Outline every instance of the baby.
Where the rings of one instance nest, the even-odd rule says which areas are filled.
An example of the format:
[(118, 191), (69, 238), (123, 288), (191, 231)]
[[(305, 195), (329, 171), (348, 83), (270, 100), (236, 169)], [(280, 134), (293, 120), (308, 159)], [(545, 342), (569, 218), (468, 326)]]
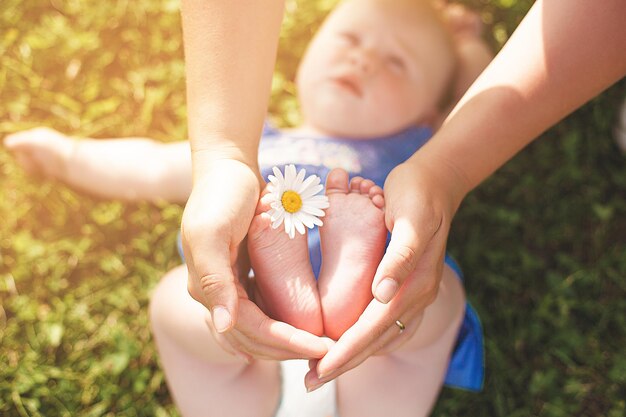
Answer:
[[(264, 179), (274, 167), (292, 163), (325, 180), (329, 205), (321, 228), (291, 239), (281, 228), (271, 229), (267, 195), (262, 197), (248, 234), (248, 247), (256, 284), (256, 303), (271, 316), (313, 333), (337, 339), (354, 323), (372, 298), (371, 281), (384, 252), (387, 235), (382, 187), (387, 174), (428, 140), (455, 79), (468, 78), (466, 68), (476, 68), (475, 77), (491, 56), (477, 38), (463, 35), (464, 46), (454, 44), (434, 8), (420, 0), (353, 0), (342, 3), (329, 16), (309, 46), (296, 77), (304, 124), (290, 131), (265, 127), (258, 157)], [(222, 350), (204, 321), (205, 309), (190, 298), (185, 287), (186, 271), (184, 265), (169, 272), (157, 287), (151, 305), (152, 326), (169, 385), (183, 416), (223, 416), (274, 415), (279, 403), (280, 379), (278, 363), (259, 360), (243, 362)], [(465, 307), (463, 291), (454, 264), (446, 263), (438, 296), (426, 311), (421, 325), (352, 371), (338, 378), (336, 393), (341, 416), (369, 416), (392, 412), (394, 416), (428, 415), (442, 384), (465, 311), (465, 331), (481, 333), (470, 308)], [(37, 130), (9, 136), (5, 142), (27, 169), (45, 172), (76, 187), (102, 196), (135, 199), (185, 201), (191, 187), (190, 151), (186, 143), (164, 144), (141, 138), (117, 140), (74, 140), (50, 130)], [(482, 374), (466, 385), (450, 377), (445, 382), (471, 389), (480, 388)], [(473, 358), (462, 358), (482, 366), (480, 351)]]

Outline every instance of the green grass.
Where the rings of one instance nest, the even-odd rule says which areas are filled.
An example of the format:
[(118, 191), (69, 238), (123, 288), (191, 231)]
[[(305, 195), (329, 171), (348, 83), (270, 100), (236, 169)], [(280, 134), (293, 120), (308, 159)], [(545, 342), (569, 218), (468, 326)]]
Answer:
[[(485, 329), (487, 370), (485, 392), (475, 394), (445, 389), (434, 414), (438, 416), (623, 416), (626, 412), (626, 220), (626, 159), (609, 138), (617, 107), (626, 93), (624, 80), (556, 126), (467, 197), (455, 221), (449, 247), (466, 272), (468, 296), (481, 315)], [(163, 273), (178, 263), (175, 241), (182, 208), (174, 205), (124, 204), (93, 199), (76, 193), (59, 184), (25, 177), (8, 154), (0, 147), (0, 416), (176, 416), (148, 329), (147, 308), (150, 293)], [(166, 141), (185, 138), (184, 72), (177, 0), (130, 2), (3, 0), (0, 17), (0, 135), (43, 124), (74, 135), (105, 137), (147, 135)], [(288, 125), (298, 122), (292, 79), (299, 54), (325, 12), (334, 4), (333, 0), (288, 2), (288, 15), (284, 27), (271, 110), (279, 124)], [(482, 9), (495, 47), (501, 45), (526, 10), (530, 1), (502, 0), (474, 0), (468, 3)]]

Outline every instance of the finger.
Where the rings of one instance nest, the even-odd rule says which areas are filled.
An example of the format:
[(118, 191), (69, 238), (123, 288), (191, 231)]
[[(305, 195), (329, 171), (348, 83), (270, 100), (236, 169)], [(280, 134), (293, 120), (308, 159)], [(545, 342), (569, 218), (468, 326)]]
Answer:
[[(319, 364), (320, 360), (313, 360), (309, 361), (309, 370), (305, 376), (304, 382), (309, 393), (359, 365), (372, 355), (385, 354), (397, 349), (411, 339), (421, 324), (422, 315), (418, 314), (412, 318), (402, 318), (401, 323), (409, 323), (402, 330), (395, 323), (388, 328), (385, 332), (364, 350), (341, 366), (333, 370), (319, 372)], [(409, 313), (404, 317), (412, 317), (413, 313)]]
[[(395, 348), (404, 342), (391, 342), (397, 337), (407, 341), (420, 325), (422, 311), (433, 301), (436, 296), (438, 285), (438, 280), (434, 278), (430, 280), (410, 279), (395, 299), (387, 304), (380, 303), (376, 300), (372, 300), (356, 323), (349, 329), (344, 334), (320, 361), (316, 370), (323, 376), (329, 376), (333, 378), (357, 366), (370, 356), (379, 352), (384, 348), (388, 350)], [(405, 325), (405, 329), (401, 337), (396, 320), (400, 320)], [(431, 273), (436, 274), (438, 270), (435, 266)]]
[(380, 350), (376, 352), (377, 355), (381, 355), (389, 353), (396, 350), (412, 338), (422, 322), (423, 316), (423, 310), (417, 309), (412, 309), (412, 310), (399, 319), (397, 320), (404, 326), (404, 330), (400, 328), (397, 322), (395, 323), (398, 330), (398, 336), (389, 340)]
[(372, 293), (377, 300), (382, 303), (387, 303), (393, 298), (409, 275), (414, 271), (426, 245), (433, 236), (430, 236), (426, 239), (419, 237), (426, 235), (417, 233), (414, 226), (410, 220), (405, 218), (400, 218), (395, 221), (392, 231), (390, 243), (377, 269), (372, 285)]
[(205, 320), (215, 339), (222, 349), (234, 356), (249, 364), (254, 359), (280, 360), (301, 359), (302, 355), (293, 351), (289, 350), (265, 345), (261, 345), (243, 333), (234, 328), (230, 331), (225, 333), (219, 333), (215, 331), (210, 315), (208, 313)]
[(411, 310), (401, 315), (397, 320), (393, 320), (393, 323), (389, 325), (387, 329), (379, 338), (372, 340), (372, 343), (364, 349), (360, 350), (357, 354), (335, 370), (325, 371), (327, 378), (335, 378), (359, 365), (371, 356), (388, 354), (396, 350), (410, 340), (417, 331), (422, 322), (423, 316), (423, 309), (419, 308), (412, 308)]
[(260, 344), (250, 338), (245, 334), (240, 332), (236, 329), (234, 329), (222, 335), (228, 339), (228, 343), (236, 348), (238, 352), (241, 352), (246, 355), (255, 359), (272, 360), (276, 360), (280, 361), (294, 359), (309, 359), (301, 353), (295, 352), (291, 350)]
[[(215, 330), (219, 333), (223, 333), (233, 327), (237, 320), (238, 299), (237, 295), (236, 280), (231, 263), (232, 254), (226, 242), (219, 242), (215, 239), (194, 239), (193, 251), (187, 243), (190, 239), (185, 234), (184, 224), (182, 230), (183, 249), (189, 271), (189, 282), (188, 286), (191, 296), (209, 309)], [(220, 233), (208, 233), (207, 236), (220, 236)]]
[(253, 360), (252, 356), (245, 352), (241, 349), (239, 343), (238, 345), (234, 339), (228, 340), (230, 339), (226, 336), (230, 333), (218, 333), (214, 328), (213, 324), (212, 319), (208, 311), (205, 317), (205, 322), (215, 340), (222, 349), (228, 353), (240, 359), (245, 363), (250, 364)]
[(398, 302), (383, 304), (373, 299), (356, 323), (346, 331), (329, 351), (319, 362), (317, 366), (318, 375), (322, 377), (335, 377), (357, 365), (386, 344), (390, 335), (386, 335), (393, 324), (395, 328), (394, 333), (398, 331), (394, 319), (396, 312), (392, 309)]
[(275, 359), (320, 358), (327, 353), (329, 344), (324, 339), (285, 323), (274, 320), (266, 316), (255, 304), (248, 300), (241, 300), (239, 315), (240, 319), (231, 337), (248, 352)]

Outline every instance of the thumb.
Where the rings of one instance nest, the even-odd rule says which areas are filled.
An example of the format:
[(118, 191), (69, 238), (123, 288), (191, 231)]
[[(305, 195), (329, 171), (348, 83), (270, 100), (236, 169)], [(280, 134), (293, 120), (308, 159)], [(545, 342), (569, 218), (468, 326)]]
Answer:
[(431, 240), (432, 236), (426, 236), (418, 234), (413, 224), (407, 218), (400, 218), (395, 221), (391, 234), (391, 239), (385, 254), (378, 267), (372, 285), (372, 293), (379, 302), (387, 304), (393, 298), (409, 275), (416, 269), (418, 261), (421, 257), (427, 244)]
[(193, 253), (187, 245), (183, 243), (184, 252), (187, 260), (188, 270), (188, 291), (193, 298), (209, 309), (215, 330), (219, 333), (223, 333), (233, 327), (237, 320), (238, 304), (238, 295), (235, 275), (231, 263), (231, 255), (227, 242), (206, 242), (202, 247), (195, 247)]

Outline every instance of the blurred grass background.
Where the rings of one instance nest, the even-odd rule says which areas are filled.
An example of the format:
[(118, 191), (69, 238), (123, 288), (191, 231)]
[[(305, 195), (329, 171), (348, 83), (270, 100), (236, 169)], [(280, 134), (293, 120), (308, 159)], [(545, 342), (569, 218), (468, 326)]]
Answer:
[[(626, 416), (626, 159), (610, 138), (618, 105), (626, 95), (624, 80), (551, 129), (468, 197), (455, 220), (449, 247), (465, 269), (468, 295), (482, 317), (486, 335), (486, 389), (479, 395), (445, 389), (435, 411), (435, 416), (618, 416)], [(128, 204), (99, 200), (76, 193), (60, 184), (27, 177), (0, 146), (0, 416), (178, 416), (169, 397), (148, 328), (147, 307), (150, 292), (164, 272), (179, 263), (174, 244), (182, 208), (176, 205)], [(0, 10), (0, 136), (42, 124), (73, 135), (101, 137), (150, 136), (167, 142), (186, 138), (183, 61), (178, 0), (115, 1), (75, 0), (3, 0)], [(288, 1), (273, 91), (272, 118), (280, 125), (294, 125), (298, 120), (293, 81), (296, 64), (308, 39), (336, 0)], [(464, 3), (480, 11), (487, 26), (487, 37), (497, 51), (533, 2), (526, 0), (468, 0)]]

